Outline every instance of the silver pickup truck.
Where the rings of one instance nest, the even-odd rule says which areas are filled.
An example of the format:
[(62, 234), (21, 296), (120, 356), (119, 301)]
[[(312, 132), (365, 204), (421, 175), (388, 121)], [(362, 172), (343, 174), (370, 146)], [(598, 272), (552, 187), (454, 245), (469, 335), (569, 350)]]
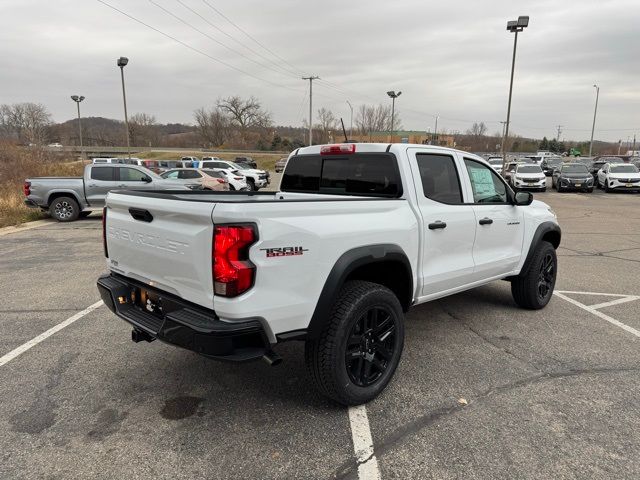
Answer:
[(45, 211), (49, 211), (52, 217), (62, 222), (69, 222), (88, 215), (92, 210), (101, 209), (105, 206), (105, 199), (110, 190), (139, 190), (154, 191), (171, 189), (176, 190), (197, 189), (201, 187), (198, 183), (192, 185), (165, 179), (144, 167), (132, 165), (93, 164), (85, 166), (83, 177), (43, 177), (27, 178), (24, 183), (25, 204), (32, 208), (39, 208)]

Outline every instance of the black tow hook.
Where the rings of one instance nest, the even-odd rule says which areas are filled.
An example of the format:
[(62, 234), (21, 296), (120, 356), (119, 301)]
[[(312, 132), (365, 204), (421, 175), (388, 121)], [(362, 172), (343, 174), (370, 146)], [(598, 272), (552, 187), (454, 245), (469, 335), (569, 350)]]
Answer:
[(142, 341), (151, 342), (155, 340), (155, 337), (153, 337), (147, 333), (143, 331), (137, 329), (133, 329), (131, 333), (131, 337), (133, 342), (138, 343)]
[(272, 350), (266, 351), (262, 358), (267, 364), (271, 366), (275, 366), (279, 365), (282, 361), (282, 358)]

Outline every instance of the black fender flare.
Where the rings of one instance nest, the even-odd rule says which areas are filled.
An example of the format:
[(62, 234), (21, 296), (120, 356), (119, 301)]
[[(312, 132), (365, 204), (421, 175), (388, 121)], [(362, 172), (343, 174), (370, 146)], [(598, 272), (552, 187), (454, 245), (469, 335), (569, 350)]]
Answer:
[(307, 330), (307, 338), (313, 339), (318, 338), (343, 285), (350, 274), (360, 267), (370, 264), (389, 261), (399, 262), (404, 266), (409, 282), (409, 287), (405, 298), (399, 298), (400, 302), (406, 310), (411, 305), (413, 297), (413, 281), (411, 265), (404, 251), (398, 245), (390, 244), (377, 244), (358, 247), (347, 251), (341, 255), (332, 268), (325, 282)]
[(547, 221), (540, 224), (537, 228), (530, 243), (528, 252), (522, 267), (520, 274), (528, 272), (532, 258), (538, 246), (545, 236), (551, 236), (552, 240), (551, 242), (555, 249), (557, 249), (561, 240), (561, 229), (559, 225), (551, 221)]

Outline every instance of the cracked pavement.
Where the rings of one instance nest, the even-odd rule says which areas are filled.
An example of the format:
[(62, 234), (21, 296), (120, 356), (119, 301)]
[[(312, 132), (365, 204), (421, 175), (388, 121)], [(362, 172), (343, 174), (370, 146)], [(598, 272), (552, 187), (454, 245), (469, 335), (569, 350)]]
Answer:
[[(161, 343), (135, 344), (130, 341), (130, 328), (102, 306), (0, 368), (0, 478), (84, 479), (89, 478), (239, 478), (282, 479), (357, 478), (358, 464), (352, 445), (347, 410), (318, 396), (305, 375), (302, 343), (285, 343), (276, 349), (285, 360), (279, 368), (259, 362), (238, 365), (215, 362)], [(407, 316), (404, 356), (392, 384), (367, 410), (376, 456), (383, 479), (524, 478), (640, 478), (639, 338), (556, 296), (546, 309), (535, 312), (516, 309), (507, 281), (496, 283), (413, 308)], [(0, 356), (99, 300), (94, 281), (104, 269), (99, 216), (93, 216), (69, 225), (54, 224), (0, 237), (0, 286), (4, 294), (0, 310)], [(640, 195), (594, 193), (590, 195), (549, 191), (534, 196), (549, 203), (558, 214), (563, 231), (557, 290), (640, 295), (636, 262), (640, 261)], [(640, 330), (640, 299), (604, 308), (603, 313)], [(609, 297), (574, 296), (585, 304), (611, 301)]]

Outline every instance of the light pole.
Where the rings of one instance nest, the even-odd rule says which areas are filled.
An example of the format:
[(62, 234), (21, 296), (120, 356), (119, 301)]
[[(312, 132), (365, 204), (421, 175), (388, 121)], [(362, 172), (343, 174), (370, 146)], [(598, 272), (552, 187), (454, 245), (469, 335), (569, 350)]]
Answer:
[(78, 124), (79, 132), (80, 154), (82, 159), (84, 159), (83, 145), (82, 132), (81, 123), (80, 106), (80, 102), (82, 102), (85, 98), (84, 96), (72, 95), (71, 98), (77, 104)]
[(592, 128), (590, 144), (589, 151), (589, 156), (593, 155), (592, 154), (593, 140), (595, 126), (597, 111), (598, 102), (599, 94), (599, 86), (595, 84), (592, 86), (596, 88), (596, 97), (594, 113)]
[(313, 80), (316, 80), (321, 78), (317, 76), (310, 76), (308, 77), (302, 77), (303, 80), (309, 80), (310, 84), (309, 99), (309, 146), (312, 146), (312, 94), (312, 90)]
[(438, 145), (437, 136), (437, 127), (438, 123), (439, 115), (436, 115), (435, 122), (434, 135), (434, 139), (435, 145)]
[(353, 137), (353, 107), (351, 103), (347, 100), (346, 103), (349, 105), (351, 114), (350, 115), (350, 131), (349, 135), (351, 141)]
[(504, 138), (502, 144), (503, 169), (506, 169), (506, 156), (505, 145), (508, 137), (510, 120), (510, 116), (512, 93), (515, 63), (518, 33), (523, 31), (528, 26), (529, 20), (529, 16), (519, 16), (517, 20), (507, 21), (507, 30), (515, 34), (512, 61), (510, 82), (507, 117), (506, 121)]
[(123, 98), (124, 106), (125, 122), (126, 134), (127, 146), (128, 158), (131, 158), (130, 143), (129, 131), (127, 109), (124, 76), (123, 72), (124, 68), (128, 63), (128, 58), (124, 57), (117, 58), (117, 65), (121, 70), (121, 75)]
[(395, 105), (395, 99), (400, 96), (402, 92), (400, 91), (396, 92), (392, 91), (387, 91), (387, 95), (392, 98), (392, 112), (390, 126), (391, 142), (394, 131), (393, 127), (394, 127)]

